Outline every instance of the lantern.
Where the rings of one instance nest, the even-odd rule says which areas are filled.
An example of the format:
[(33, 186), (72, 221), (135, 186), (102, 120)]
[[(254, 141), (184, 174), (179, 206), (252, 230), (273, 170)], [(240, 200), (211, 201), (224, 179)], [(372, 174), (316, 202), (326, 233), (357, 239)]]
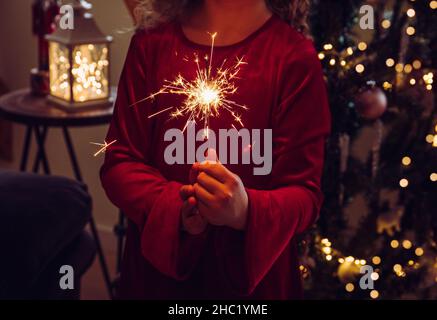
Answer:
[(62, 28), (61, 23), (55, 32), (46, 37), (49, 42), (49, 62), (50, 92), (49, 99), (65, 109), (69, 111), (81, 110), (85, 107), (106, 107), (112, 104), (110, 90), (109, 63), (109, 47), (113, 37), (104, 35), (97, 26), (90, 11), (92, 5), (83, 0), (78, 0), (71, 4), (74, 14), (73, 29)]

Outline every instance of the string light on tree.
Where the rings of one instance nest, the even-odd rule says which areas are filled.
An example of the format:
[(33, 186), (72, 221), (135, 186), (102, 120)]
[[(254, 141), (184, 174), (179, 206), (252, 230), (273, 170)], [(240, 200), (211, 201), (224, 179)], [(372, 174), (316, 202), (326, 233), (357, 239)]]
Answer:
[(381, 262), (381, 258), (378, 256), (374, 256), (372, 259), (372, 263), (375, 265), (379, 265)]
[(347, 283), (345, 286), (345, 290), (348, 292), (353, 292), (355, 288), (354, 284), (352, 283)]
[(430, 134), (428, 134), (425, 139), (427, 143), (433, 144), (434, 140), (434, 135)]
[(361, 51), (365, 51), (367, 48), (367, 44), (364, 42), (360, 42), (358, 45), (358, 49)]
[(410, 36), (412, 36), (416, 33), (416, 29), (414, 27), (410, 26), (406, 28), (406, 34)]
[(411, 8), (407, 10), (407, 13), (408, 17), (412, 18), (413, 17), (417, 14), (416, 13), (414, 9), (412, 8)]
[(414, 69), (419, 70), (422, 66), (422, 64), (420, 60), (416, 60), (412, 62), (414, 63), (412, 64)]
[(389, 67), (393, 67), (395, 64), (395, 63), (394, 59), (390, 58), (389, 57), (386, 61), (386, 65)]
[(379, 296), (379, 292), (377, 290), (374, 290), (370, 291), (370, 297), (373, 299), (377, 299)]
[(406, 275), (405, 271), (404, 271), (402, 266), (400, 264), (396, 264), (393, 266), (393, 270), (395, 274), (399, 277), (405, 277)]
[(401, 73), (402, 73), (404, 69), (404, 65), (401, 63), (397, 63), (399, 64), (396, 64), (395, 68), (396, 72)]
[(357, 73), (363, 73), (365, 70), (365, 68), (363, 64), (360, 64), (356, 65), (355, 69)]
[(416, 256), (420, 257), (424, 254), (424, 250), (420, 247), (419, 247), (415, 249), (415, 252)]
[(381, 24), (384, 29), (387, 29), (391, 27), (391, 23), (390, 20), (386, 19), (384, 19)]
[(403, 248), (406, 249), (411, 249), (412, 245), (411, 241), (407, 240), (404, 240), (402, 243)]
[(404, 178), (400, 180), (399, 185), (403, 188), (404, 188), (408, 187), (409, 183), (408, 179)]
[(404, 166), (408, 166), (410, 165), (412, 161), (410, 157), (406, 156), (402, 158), (402, 163)]
[(393, 87), (393, 85), (387, 81), (386, 80), (383, 84), (383, 89), (387, 91), (392, 89)]
[(426, 89), (430, 91), (432, 90), (433, 80), (433, 76), (435, 75), (431, 72), (427, 73), (428, 74), (423, 75), (423, 79), (426, 86)]

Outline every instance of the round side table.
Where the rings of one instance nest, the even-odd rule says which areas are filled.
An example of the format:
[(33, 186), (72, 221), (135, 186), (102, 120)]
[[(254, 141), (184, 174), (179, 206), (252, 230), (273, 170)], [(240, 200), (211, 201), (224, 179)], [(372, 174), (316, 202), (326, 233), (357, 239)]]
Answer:
[[(39, 97), (31, 95), (29, 89), (22, 89), (10, 93), (0, 97), (0, 117), (21, 125), (26, 126), (26, 130), (20, 165), (20, 171), (26, 171), (28, 163), (32, 136), (34, 134), (37, 147), (37, 151), (35, 159), (33, 163), (32, 172), (39, 173), (41, 166), (45, 174), (50, 174), (49, 162), (45, 150), (45, 145), (48, 129), (54, 127), (58, 127), (62, 128), (63, 136), (71, 162), (75, 178), (79, 181), (83, 181), (81, 172), (68, 128), (71, 127), (80, 127), (100, 125), (109, 123), (111, 119), (113, 111), (113, 107), (91, 110), (83, 110), (76, 112), (67, 112), (57, 107), (51, 102), (44, 97)], [(112, 284), (105, 258), (101, 245), (94, 219), (92, 216), (90, 222), (91, 231), (97, 248), (97, 251), (106, 287), (111, 298), (113, 297), (112, 292)], [(113, 97), (115, 98), (116, 89), (112, 89)]]

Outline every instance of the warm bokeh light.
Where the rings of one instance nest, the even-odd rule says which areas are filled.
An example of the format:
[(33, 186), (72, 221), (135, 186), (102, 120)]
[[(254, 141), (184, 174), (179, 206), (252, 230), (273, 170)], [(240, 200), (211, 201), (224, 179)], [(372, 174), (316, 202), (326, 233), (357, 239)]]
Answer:
[(390, 28), (391, 24), (390, 20), (386, 19), (384, 19), (381, 24), (384, 29), (386, 29)]
[(395, 264), (393, 267), (393, 271), (397, 273), (400, 273), (402, 270), (402, 266), (399, 264)]
[(408, 166), (410, 165), (412, 161), (410, 157), (406, 156), (402, 158), (402, 163), (404, 166)]
[(357, 73), (362, 73), (366, 70), (365, 69), (364, 65), (360, 64), (358, 64), (355, 69)]
[(406, 179), (404, 178), (400, 180), (399, 184), (402, 188), (406, 188), (409, 184), (409, 181)]
[(403, 72), (404, 68), (404, 65), (401, 63), (397, 63), (399, 64), (396, 64), (395, 68), (396, 72), (400, 73)]
[(416, 14), (414, 9), (411, 8), (407, 10), (407, 15), (411, 18), (415, 16), (415, 14)]
[(410, 64), (406, 64), (404, 68), (404, 72), (407, 74), (411, 73), (413, 69), (412, 65)]
[(415, 69), (417, 70), (421, 68), (422, 64), (420, 60), (416, 60), (412, 62), (414, 63), (412, 64), (414, 68)]
[(358, 49), (361, 51), (365, 51), (367, 48), (367, 44), (364, 42), (360, 42), (358, 45)]
[(407, 240), (405, 240), (402, 242), (402, 246), (406, 249), (410, 249), (412, 246), (412, 245), (411, 241)]
[(350, 283), (346, 284), (345, 288), (347, 292), (351, 292), (354, 291), (354, 284)]
[(424, 250), (420, 247), (418, 247), (417, 249), (416, 247), (415, 254), (420, 257), (421, 256), (424, 254)]
[(378, 256), (374, 256), (372, 259), (372, 263), (376, 265), (379, 265), (381, 262), (381, 258)]
[(50, 83), (51, 95), (65, 101), (84, 102), (94, 100), (104, 99), (108, 97), (109, 93), (108, 66), (109, 66), (108, 55), (108, 49), (106, 45), (91, 45), (93, 44), (75, 46), (72, 52), (72, 66), (70, 65), (69, 54), (69, 49), (64, 45), (54, 42), (50, 42), (49, 48), (50, 52)]
[(386, 61), (386, 65), (389, 67), (393, 67), (395, 64), (395, 60), (391, 58), (388, 58)]
[(416, 31), (414, 27), (410, 26), (408, 27), (407, 27), (406, 31), (407, 35), (411, 36), (415, 34)]
[(392, 89), (393, 85), (390, 83), (386, 81), (383, 83), (383, 87), (385, 90), (389, 90)]
[(373, 299), (377, 299), (379, 296), (379, 292), (376, 290), (372, 290), (370, 293), (370, 297)]

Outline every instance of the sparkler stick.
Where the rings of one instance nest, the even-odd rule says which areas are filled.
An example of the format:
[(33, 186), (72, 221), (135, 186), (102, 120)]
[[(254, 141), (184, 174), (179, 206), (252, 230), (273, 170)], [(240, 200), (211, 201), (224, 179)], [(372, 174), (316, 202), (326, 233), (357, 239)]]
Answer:
[(240, 71), (241, 66), (247, 63), (241, 58), (236, 58), (237, 62), (228, 68), (224, 67), (226, 60), (224, 60), (220, 67), (216, 69), (214, 75), (212, 70), (215, 40), (217, 33), (211, 33), (211, 48), (209, 57), (205, 56), (205, 60), (209, 60), (206, 68), (201, 68), (198, 55), (195, 55), (194, 63), (196, 64), (196, 76), (194, 80), (190, 81), (186, 79), (179, 73), (173, 81), (165, 80), (162, 88), (158, 91), (132, 104), (133, 106), (148, 100), (152, 100), (157, 96), (163, 94), (173, 94), (186, 96), (182, 106), (166, 108), (147, 117), (151, 118), (160, 114), (174, 109), (170, 114), (171, 119), (186, 115), (189, 116), (183, 130), (184, 132), (189, 122), (198, 120), (204, 122), (204, 128), (205, 136), (208, 140), (209, 122), (210, 118), (219, 116), (222, 110), (227, 111), (239, 125), (244, 126), (240, 116), (235, 109), (240, 109), (247, 110), (247, 106), (239, 104), (227, 97), (236, 93), (238, 89), (234, 83)]

